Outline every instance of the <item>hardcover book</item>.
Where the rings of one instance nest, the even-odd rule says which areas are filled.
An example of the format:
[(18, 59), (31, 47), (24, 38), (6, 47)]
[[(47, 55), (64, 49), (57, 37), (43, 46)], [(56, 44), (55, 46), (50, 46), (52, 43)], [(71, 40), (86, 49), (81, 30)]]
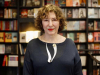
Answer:
[(75, 30), (79, 30), (79, 21), (73, 21), (73, 29)]
[(94, 18), (99, 18), (99, 9), (96, 9), (95, 7), (94, 12)]
[(80, 0), (80, 6), (86, 6), (86, 0)]
[(90, 32), (88, 34), (88, 42), (93, 42), (94, 40), (93, 34), (94, 33)]
[(5, 53), (7, 54), (11, 54), (11, 45), (12, 44), (8, 45), (9, 44), (5, 45)]

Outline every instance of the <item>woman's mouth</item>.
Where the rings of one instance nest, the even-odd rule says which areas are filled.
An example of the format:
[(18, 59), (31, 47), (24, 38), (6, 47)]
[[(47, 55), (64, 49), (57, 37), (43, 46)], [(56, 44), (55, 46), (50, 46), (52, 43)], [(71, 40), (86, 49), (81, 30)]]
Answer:
[(47, 29), (50, 31), (55, 30), (53, 29)]

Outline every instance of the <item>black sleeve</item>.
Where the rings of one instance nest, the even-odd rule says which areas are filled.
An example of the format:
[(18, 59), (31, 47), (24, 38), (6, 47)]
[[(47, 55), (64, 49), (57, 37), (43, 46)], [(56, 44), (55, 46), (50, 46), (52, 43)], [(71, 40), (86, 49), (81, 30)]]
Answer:
[(24, 61), (23, 70), (23, 75), (34, 75), (33, 72), (33, 67), (32, 62), (30, 58), (30, 54), (29, 50), (31, 49), (30, 45), (28, 43), (26, 50)]

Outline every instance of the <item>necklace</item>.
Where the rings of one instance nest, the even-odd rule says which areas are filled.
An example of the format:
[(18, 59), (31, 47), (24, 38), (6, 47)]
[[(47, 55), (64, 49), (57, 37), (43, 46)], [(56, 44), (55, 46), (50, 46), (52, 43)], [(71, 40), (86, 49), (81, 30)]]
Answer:
[(52, 45), (54, 50), (54, 54), (52, 59), (51, 56), (51, 55), (47, 46), (47, 42), (46, 44), (46, 48), (48, 56), (48, 62), (51, 63), (56, 55), (57, 53), (57, 45), (55, 44)]

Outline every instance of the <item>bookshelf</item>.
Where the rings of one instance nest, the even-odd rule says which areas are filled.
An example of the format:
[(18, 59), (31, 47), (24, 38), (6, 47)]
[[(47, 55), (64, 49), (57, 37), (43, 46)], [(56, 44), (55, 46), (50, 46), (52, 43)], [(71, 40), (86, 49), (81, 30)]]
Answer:
[[(4, 6), (5, 4), (2, 6), (0, 6), (0, 12), (2, 9), (3, 13), (0, 13), (0, 15), (3, 14), (3, 18), (1, 15), (0, 18), (0, 25), (2, 21), (3, 22), (10, 22), (12, 23), (13, 21), (17, 21), (15, 29), (8, 29), (10, 28), (6, 29), (0, 29), (0, 33), (18, 33), (16, 34), (17, 38), (17, 41), (13, 42), (12, 43), (11, 38), (7, 43), (4, 39), (3, 43), (0, 39), (0, 49), (1, 49), (2, 49), (4, 45), (5, 49), (6, 52), (6, 47), (9, 46), (12, 51), (15, 49), (11, 49), (11, 45), (16, 45), (17, 48), (16, 49), (17, 52), (15, 53), (11, 53), (11, 51), (7, 53), (3, 52), (1, 52), (1, 50), (0, 51), (0, 60), (1, 58), (0, 65), (0, 75), (8, 75), (6, 74), (15, 75), (22, 75), (23, 73), (22, 74), (23, 69), (23, 65), (25, 50), (28, 42), (24, 41), (25, 42), (20, 42), (20, 34), (21, 32), (32, 31), (37, 31), (37, 30), (34, 25), (34, 22), (35, 18), (33, 17), (31, 17), (35, 15), (33, 14), (32, 13), (30, 18), (30, 15), (28, 15), (27, 16), (28, 10), (33, 11), (34, 9), (38, 10), (37, 9), (46, 4), (46, 0), (40, 0), (40, 4), (36, 6), (35, 5), (31, 6), (28, 5), (28, 3), (26, 7), (26, 2), (23, 2), (28, 0), (17, 0), (16, 5), (15, 7), (15, 5), (9, 6)], [(96, 29), (94, 30), (94, 26), (92, 26), (93, 28), (92, 30), (89, 30), (89, 22), (91, 21), (93, 24), (94, 25), (94, 21), (99, 24), (100, 17), (96, 18), (88, 18), (88, 14), (89, 10), (87, 10), (92, 8), (96, 9), (99, 9), (100, 11), (100, 7), (94, 7), (90, 6), (88, 0), (86, 0), (86, 5), (84, 6), (59, 6), (62, 10), (63, 8), (65, 12), (64, 13), (66, 17), (66, 21), (69, 22), (70, 22), (70, 21), (74, 23), (75, 21), (80, 23), (80, 21), (85, 21), (85, 29), (82, 29), (82, 30), (78, 28), (79, 29), (74, 29), (74, 28), (69, 30), (67, 29), (64, 30), (59, 33), (67, 38), (68, 38), (68, 35), (70, 39), (70, 35), (67, 34), (69, 33), (73, 33), (73, 34), (77, 33), (81, 34), (79, 33), (84, 33), (85, 35), (85, 41), (82, 41), (81, 39), (75, 42), (76, 46), (78, 49), (79, 54), (82, 59), (85, 55), (86, 59), (85, 61), (86, 61), (84, 66), (82, 66), (82, 69), (85, 69), (87, 71), (87, 75), (89, 75), (94, 72), (91, 72), (91, 65), (93, 65), (92, 60), (91, 61), (89, 54), (88, 56), (88, 52), (91, 52), (94, 54), (91, 55), (96, 56), (100, 56), (100, 48), (99, 49), (93, 48), (91, 50), (91, 46), (89, 49), (89, 44), (93, 46), (96, 44), (99, 44), (100, 47), (100, 41), (100, 40), (95, 42), (94, 43), (94, 38), (92, 42), (88, 42), (88, 35), (89, 37), (88, 33), (100, 32), (100, 29)], [(73, 9), (78, 9), (78, 11), (82, 9), (85, 9), (85, 17), (81, 18), (77, 17), (79, 18), (73, 18), (73, 14), (72, 12), (72, 17), (70, 18), (69, 19), (67, 13), (67, 9), (71, 9), (73, 13)], [(17, 56), (18, 60), (17, 58), (18, 62), (17, 60), (18, 65), (16, 66), (13, 65), (13, 66), (10, 65), (8, 66), (6, 61), (4, 66), (2, 66), (4, 59), (5, 54), (7, 56), (6, 59), (9, 58), (10, 55), (12, 55), (12, 57)], [(14, 9), (18, 10), (16, 12), (17, 14), (15, 18), (11, 17), (12, 18), (5, 18), (4, 15), (5, 12), (3, 11), (6, 9)], [(24, 13), (25, 14), (27, 14), (23, 16), (22, 14), (23, 14), (23, 11), (27, 11), (27, 13)], [(84, 45), (84, 47), (81, 47), (81, 45)], [(98, 53), (93, 53), (94, 52), (97, 51), (97, 52)], [(26, 35), (26, 34), (27, 33), (23, 34)], [(12, 70), (13, 68), (13, 71), (11, 71)], [(99, 68), (98, 66), (97, 68)], [(11, 72), (10, 74), (10, 70)], [(11, 10), (10, 11), (11, 13)], [(16, 38), (15, 39), (16, 41)]]

